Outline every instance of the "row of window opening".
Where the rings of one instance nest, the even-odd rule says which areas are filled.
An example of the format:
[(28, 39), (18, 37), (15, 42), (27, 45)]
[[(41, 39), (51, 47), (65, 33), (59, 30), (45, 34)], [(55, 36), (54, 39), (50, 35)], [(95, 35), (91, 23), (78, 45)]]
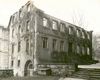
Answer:
[[(58, 28), (58, 22), (54, 20), (52, 22), (52, 28), (53, 30), (57, 30)], [(44, 27), (48, 27), (49, 26), (48, 19), (47, 18), (43, 18), (43, 25)], [(60, 25), (60, 30), (61, 32), (65, 32), (65, 26), (62, 22)]]
[[(58, 28), (58, 22), (54, 20), (52, 22), (52, 28), (53, 30), (57, 30)], [(82, 35), (83, 38), (85, 38), (85, 36), (84, 31), (81, 31), (77, 29), (77, 33), (76, 31), (78, 37)], [(44, 27), (48, 27), (48, 19), (47, 18), (43, 18), (43, 25)], [(60, 30), (61, 32), (65, 32), (65, 24), (64, 23), (60, 23)], [(74, 30), (73, 27), (69, 26), (69, 34), (74, 34)], [(88, 39), (90, 38), (89, 33), (87, 33)], [(80, 32), (81, 32), (81, 33), (80, 34)]]
[[(47, 37), (42, 37), (42, 48), (48, 48), (48, 44), (49, 46), (48, 42), (49, 42)], [(58, 46), (57, 39), (52, 39), (52, 50), (55, 51), (56, 51)], [(61, 40), (60, 43), (60, 51), (64, 51), (64, 41)]]

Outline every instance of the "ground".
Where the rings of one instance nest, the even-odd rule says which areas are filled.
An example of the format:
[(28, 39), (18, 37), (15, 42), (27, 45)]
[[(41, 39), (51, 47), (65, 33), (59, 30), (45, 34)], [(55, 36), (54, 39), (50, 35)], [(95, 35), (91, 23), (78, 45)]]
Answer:
[(57, 77), (53, 76), (38, 76), (34, 77), (15, 77), (5, 78), (1, 78), (0, 80), (59, 80), (59, 77), (55, 76)]
[[(16, 77), (4, 78), (0, 79), (1, 80), (85, 80), (85, 79), (71, 78), (63, 78), (59, 76), (36, 76), (32, 77)], [(85, 65), (80, 65), (77, 67), (82, 68), (91, 68), (100, 69), (100, 63), (95, 63), (97, 64)]]

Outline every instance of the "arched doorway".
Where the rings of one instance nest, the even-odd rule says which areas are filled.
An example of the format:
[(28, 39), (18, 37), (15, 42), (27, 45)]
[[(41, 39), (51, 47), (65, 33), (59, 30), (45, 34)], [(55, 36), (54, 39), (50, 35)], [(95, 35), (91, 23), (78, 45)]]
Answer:
[(24, 70), (24, 76), (31, 76), (33, 72), (33, 65), (31, 61), (32, 60), (28, 60), (25, 65)]

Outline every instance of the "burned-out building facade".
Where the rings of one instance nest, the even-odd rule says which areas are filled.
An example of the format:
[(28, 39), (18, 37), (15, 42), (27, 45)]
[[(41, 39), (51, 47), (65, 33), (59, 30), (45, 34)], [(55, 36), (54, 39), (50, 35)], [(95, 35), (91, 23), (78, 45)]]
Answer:
[(32, 2), (29, 1), (29, 2), (24, 5), (20, 10), (12, 15), (10, 19), (9, 26), (9, 41), (10, 39), (9, 48), (9, 67), (14, 70), (14, 75), (24, 76), (28, 75), (32, 75), (33, 72), (38, 70), (38, 67), (41, 65), (48, 65), (60, 64), (75, 63), (80, 64), (78, 63), (83, 63), (88, 62), (85, 60), (92, 60), (92, 31), (87, 31), (82, 28), (64, 21), (56, 18), (47, 14), (46, 14), (41, 10), (35, 7)]

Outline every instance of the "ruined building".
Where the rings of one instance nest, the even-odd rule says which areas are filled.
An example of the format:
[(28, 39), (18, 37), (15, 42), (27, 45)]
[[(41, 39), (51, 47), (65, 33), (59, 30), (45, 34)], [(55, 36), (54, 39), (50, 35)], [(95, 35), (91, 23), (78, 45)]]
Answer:
[(44, 65), (64, 64), (71, 63), (76, 63), (78, 64), (87, 62), (92, 60), (92, 31), (87, 31), (82, 28), (64, 21), (56, 18), (47, 14), (46, 14), (41, 10), (35, 7), (32, 2), (28, 1), (30, 2), (27, 3), (19, 9), (20, 10), (12, 15), (11, 16), (9, 24), (9, 41), (10, 39), (9, 46), (9, 67), (14, 70), (14, 75), (22, 76), (31, 75), (32, 75), (33, 72), (38, 70), (39, 66)]

